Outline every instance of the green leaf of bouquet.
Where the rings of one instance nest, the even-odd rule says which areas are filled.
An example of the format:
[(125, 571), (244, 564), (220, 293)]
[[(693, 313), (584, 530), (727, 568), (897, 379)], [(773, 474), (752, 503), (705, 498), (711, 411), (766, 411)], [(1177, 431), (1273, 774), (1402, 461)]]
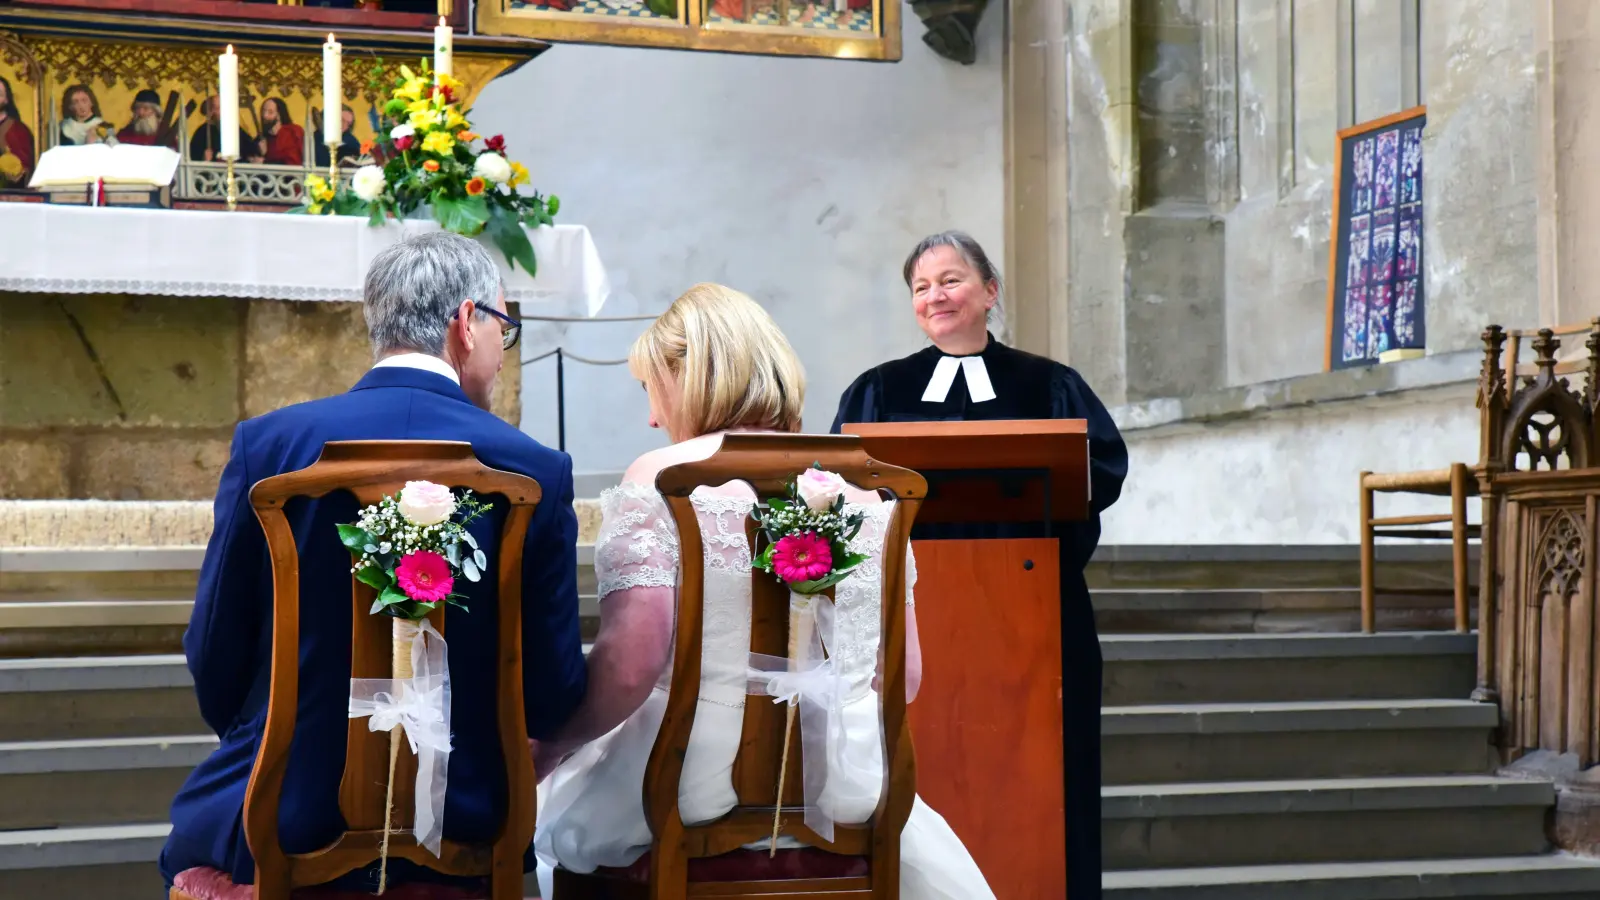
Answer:
[(478, 568), (482, 571), (487, 571), (487, 558), (485, 553), (481, 549), (474, 551), (472, 558)]
[(358, 526), (343, 524), (339, 524), (337, 528), (342, 544), (352, 551), (361, 552), (365, 546), (376, 544), (376, 538)]
[(359, 581), (381, 592), (392, 584), (391, 576), (383, 569), (375, 565), (368, 565), (357, 572), (356, 576)]
[(468, 531), (463, 531), (462, 537), (466, 544), (473, 549), (478, 550), (479, 546), (474, 536)]
[(435, 218), (444, 230), (467, 236), (474, 236), (481, 233), (489, 217), (487, 205), (481, 196), (459, 198), (451, 197), (441, 191), (434, 194), (432, 201)]
[(374, 226), (383, 225), (383, 205), (381, 202), (367, 203), (367, 224)]
[(460, 543), (451, 543), (446, 548), (446, 558), (449, 564), (455, 568), (460, 568), (462, 559)]
[(386, 607), (413, 602), (411, 598), (400, 589), (397, 584), (392, 583), (384, 586), (377, 600)]
[(465, 612), (469, 611), (467, 606), (459, 600), (465, 599), (465, 595), (454, 594), (446, 596), (446, 602), (450, 605), (456, 606)]
[(372, 606), (369, 611), (369, 614), (378, 614), (385, 609), (385, 605), (381, 597), (375, 599)]
[(841, 582), (847, 577), (848, 573), (842, 572), (833, 572), (823, 578), (791, 583), (788, 588), (795, 593), (808, 594), (818, 594)]
[(511, 264), (513, 271), (519, 263), (531, 278), (536, 274), (537, 266), (533, 247), (517, 216), (497, 203), (488, 207), (489, 213), (486, 231)]
[(470, 558), (462, 560), (461, 567), (464, 575), (470, 582), (478, 582), (481, 576), (478, 567), (473, 559)]

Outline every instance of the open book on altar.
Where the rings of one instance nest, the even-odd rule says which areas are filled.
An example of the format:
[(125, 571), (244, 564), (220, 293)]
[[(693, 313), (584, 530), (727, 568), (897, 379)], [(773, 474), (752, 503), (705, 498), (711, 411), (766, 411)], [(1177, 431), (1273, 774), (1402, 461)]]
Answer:
[(81, 146), (58, 146), (46, 151), (39, 159), (29, 186), (39, 188), (85, 185), (99, 180), (108, 185), (125, 185), (147, 187), (169, 186), (174, 177), (180, 160), (179, 154), (169, 148), (123, 144), (111, 146), (98, 143)]

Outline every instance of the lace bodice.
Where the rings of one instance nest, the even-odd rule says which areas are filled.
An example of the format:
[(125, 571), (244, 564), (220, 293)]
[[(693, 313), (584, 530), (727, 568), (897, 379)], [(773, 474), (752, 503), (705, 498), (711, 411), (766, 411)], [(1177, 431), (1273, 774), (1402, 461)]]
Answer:
[[(751, 553), (744, 526), (754, 505), (753, 496), (714, 492), (701, 487), (691, 497), (701, 528), (705, 577), (702, 701), (743, 706), (750, 641), (750, 597)], [(664, 500), (653, 487), (627, 482), (602, 494), (602, 524), (594, 555), (600, 600), (616, 603), (621, 593), (641, 587), (677, 587), (681, 562), (676, 528)], [(849, 549), (869, 558), (835, 588), (835, 646), (828, 649), (854, 694), (867, 690), (875, 672), (881, 633), (882, 554), (884, 533), (895, 505), (891, 502), (854, 506), (867, 516)], [(908, 547), (906, 603), (910, 604), (917, 571)]]

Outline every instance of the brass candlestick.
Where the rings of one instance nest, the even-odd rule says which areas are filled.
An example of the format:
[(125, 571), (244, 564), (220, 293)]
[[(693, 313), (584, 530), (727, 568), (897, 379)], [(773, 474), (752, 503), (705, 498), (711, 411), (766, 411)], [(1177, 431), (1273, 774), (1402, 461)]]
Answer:
[(328, 142), (328, 147), (330, 158), (328, 182), (330, 187), (337, 193), (339, 189), (339, 182), (340, 176), (338, 152), (341, 145), (339, 142)]
[(226, 169), (225, 197), (228, 211), (235, 211), (237, 204), (237, 185), (234, 167), (236, 157), (225, 157)]

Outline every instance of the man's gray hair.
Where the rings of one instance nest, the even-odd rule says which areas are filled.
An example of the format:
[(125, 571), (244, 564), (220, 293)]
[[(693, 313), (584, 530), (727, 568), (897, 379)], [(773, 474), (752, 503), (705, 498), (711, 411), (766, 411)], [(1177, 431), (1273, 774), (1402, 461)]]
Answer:
[(494, 260), (479, 242), (457, 234), (440, 231), (414, 236), (382, 250), (373, 258), (364, 283), (364, 313), (375, 359), (396, 351), (414, 351), (436, 356), (442, 354), (451, 315), (463, 300), (470, 299), (479, 307), (495, 308), (504, 284)]

